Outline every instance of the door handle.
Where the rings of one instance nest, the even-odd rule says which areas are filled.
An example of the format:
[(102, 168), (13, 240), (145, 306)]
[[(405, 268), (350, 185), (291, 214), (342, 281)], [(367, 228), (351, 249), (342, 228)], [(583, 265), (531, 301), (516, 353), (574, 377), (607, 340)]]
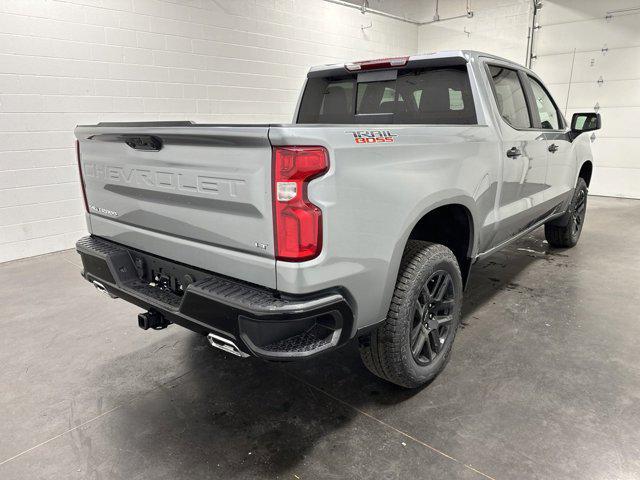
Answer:
[(554, 153), (559, 149), (558, 145), (554, 144), (552, 144), (548, 147), (548, 151), (552, 153)]
[(520, 156), (521, 156), (521, 151), (516, 147), (512, 147), (511, 149), (507, 150), (506, 155), (510, 158), (516, 158)]

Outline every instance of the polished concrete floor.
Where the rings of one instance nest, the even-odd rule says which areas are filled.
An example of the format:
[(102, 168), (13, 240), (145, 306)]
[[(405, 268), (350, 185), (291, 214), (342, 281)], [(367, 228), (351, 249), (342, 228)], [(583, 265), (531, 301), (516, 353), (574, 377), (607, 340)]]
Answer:
[(270, 364), (254, 359), (241, 360), (210, 348), (200, 336), (175, 326), (160, 332), (143, 332), (136, 325), (136, 307), (101, 296), (79, 276), (79, 257), (70, 251), (0, 265), (0, 479), (247, 479), (251, 478), (316, 479), (635, 479), (640, 478), (640, 201), (591, 197), (585, 229), (579, 247), (565, 251), (549, 251), (540, 230), (476, 266), (465, 300), (464, 326), (459, 332), (449, 366), (429, 387), (409, 392), (377, 380), (362, 367), (353, 345), (314, 361), (300, 364)]

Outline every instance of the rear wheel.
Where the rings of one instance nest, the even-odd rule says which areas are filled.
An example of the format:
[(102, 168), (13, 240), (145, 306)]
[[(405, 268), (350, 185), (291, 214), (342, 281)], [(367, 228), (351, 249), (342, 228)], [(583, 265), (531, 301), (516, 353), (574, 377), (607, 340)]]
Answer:
[(545, 224), (545, 236), (548, 243), (553, 247), (567, 248), (575, 246), (578, 242), (585, 221), (588, 189), (584, 178), (579, 178), (570, 204), (564, 216), (559, 219), (549, 223)]
[(447, 363), (459, 322), (462, 302), (462, 278), (456, 258), (446, 246), (410, 239), (404, 253), (391, 305), (386, 320), (374, 330), (360, 340), (360, 350), (363, 361), (370, 371), (383, 379), (408, 388), (415, 388), (429, 381), (441, 372)]

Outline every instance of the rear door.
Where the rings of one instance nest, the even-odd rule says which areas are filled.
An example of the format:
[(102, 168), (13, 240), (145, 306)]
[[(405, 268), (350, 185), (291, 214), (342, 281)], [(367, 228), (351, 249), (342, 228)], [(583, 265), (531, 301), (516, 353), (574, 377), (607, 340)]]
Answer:
[(275, 269), (271, 196), (271, 146), (268, 139), (268, 126), (224, 126), (152, 124), (103, 124), (77, 127), (75, 134), (79, 142), (81, 168), (86, 190), (91, 233), (151, 253), (194, 266), (275, 288)]
[(503, 166), (503, 174), (498, 197), (499, 228), (494, 242), (494, 247), (518, 234), (545, 216), (544, 203), (549, 187), (547, 183), (548, 153), (547, 139), (535, 126), (533, 115), (528, 108), (523, 73), (507, 64), (492, 61), (485, 66), (493, 94), (496, 110), (499, 115), (500, 130), (502, 135), (502, 149), (500, 153)]

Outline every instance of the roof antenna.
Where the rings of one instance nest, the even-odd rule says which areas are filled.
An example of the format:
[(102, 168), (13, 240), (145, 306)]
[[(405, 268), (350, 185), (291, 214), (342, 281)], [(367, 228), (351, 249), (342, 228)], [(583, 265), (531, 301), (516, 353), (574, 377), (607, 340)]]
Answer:
[(567, 113), (570, 94), (574, 68), (575, 59), (576, 55), (576, 48), (574, 48), (573, 52), (573, 56), (571, 66), (570, 75), (566, 99), (564, 112), (565, 118), (567, 114)]

